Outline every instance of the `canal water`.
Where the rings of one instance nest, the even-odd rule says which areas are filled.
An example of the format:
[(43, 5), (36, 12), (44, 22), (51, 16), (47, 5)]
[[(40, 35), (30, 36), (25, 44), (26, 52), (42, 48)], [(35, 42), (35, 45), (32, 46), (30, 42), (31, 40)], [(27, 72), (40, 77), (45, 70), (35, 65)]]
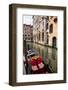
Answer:
[(52, 72), (53, 73), (57, 73), (57, 49), (45, 46), (38, 44), (30, 42), (27, 42), (26, 44), (27, 50), (29, 46), (30, 49), (33, 49), (37, 50), (37, 51), (42, 58), (45, 65), (48, 65), (50, 69)]
[(48, 63), (49, 67), (53, 73), (57, 73), (57, 49), (44, 46), (39, 44), (28, 42), (27, 45), (28, 48), (28, 44), (30, 49), (32, 48), (38, 51), (40, 56), (41, 56), (45, 65), (47, 65)]

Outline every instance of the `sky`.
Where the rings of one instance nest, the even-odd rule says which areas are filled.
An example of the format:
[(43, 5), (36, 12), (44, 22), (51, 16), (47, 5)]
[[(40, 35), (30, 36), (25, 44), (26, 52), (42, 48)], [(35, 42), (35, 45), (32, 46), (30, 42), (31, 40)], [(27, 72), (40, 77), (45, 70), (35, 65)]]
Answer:
[(33, 23), (32, 16), (28, 15), (24, 15), (23, 18), (23, 23), (29, 25), (33, 25)]

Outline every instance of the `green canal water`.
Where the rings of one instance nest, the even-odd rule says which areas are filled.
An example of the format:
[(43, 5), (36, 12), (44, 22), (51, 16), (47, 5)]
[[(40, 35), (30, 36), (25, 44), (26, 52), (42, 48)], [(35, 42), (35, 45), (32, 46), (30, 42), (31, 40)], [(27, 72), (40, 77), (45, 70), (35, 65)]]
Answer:
[[(42, 58), (45, 65), (48, 65), (51, 70), (53, 73), (57, 73), (57, 49), (48, 47), (34, 43), (28, 42), (27, 44), (26, 42), (27, 49), (29, 45), (29, 48), (32, 49), (32, 48), (36, 50), (37, 50), (37, 51)], [(48, 58), (48, 60), (45, 59)]]

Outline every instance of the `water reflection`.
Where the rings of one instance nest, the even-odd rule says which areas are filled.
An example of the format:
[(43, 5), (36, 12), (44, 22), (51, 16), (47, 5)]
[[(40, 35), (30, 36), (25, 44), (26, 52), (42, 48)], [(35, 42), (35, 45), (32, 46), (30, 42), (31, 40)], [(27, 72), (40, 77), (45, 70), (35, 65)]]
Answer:
[[(42, 56), (44, 64), (47, 65), (48, 63), (49, 67), (53, 73), (57, 73), (57, 50), (56, 49), (44, 46), (34, 43), (28, 42), (27, 45), (27, 50), (31, 48), (32, 48), (38, 51), (41, 56)], [(47, 59), (46, 58), (48, 58), (48, 62)]]

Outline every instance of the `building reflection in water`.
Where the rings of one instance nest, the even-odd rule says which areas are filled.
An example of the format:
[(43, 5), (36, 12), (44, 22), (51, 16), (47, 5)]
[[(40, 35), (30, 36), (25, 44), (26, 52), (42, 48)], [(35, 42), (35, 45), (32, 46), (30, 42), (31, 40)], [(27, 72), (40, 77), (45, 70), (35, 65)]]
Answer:
[[(53, 73), (57, 73), (57, 50), (53, 48), (47, 47), (39, 44), (28, 42), (27, 45), (27, 50), (29, 45), (30, 50), (32, 48), (38, 51), (39, 53), (40, 56), (41, 54), (44, 64), (47, 65), (47, 63), (49, 67)], [(45, 59), (48, 58), (48, 61)]]

